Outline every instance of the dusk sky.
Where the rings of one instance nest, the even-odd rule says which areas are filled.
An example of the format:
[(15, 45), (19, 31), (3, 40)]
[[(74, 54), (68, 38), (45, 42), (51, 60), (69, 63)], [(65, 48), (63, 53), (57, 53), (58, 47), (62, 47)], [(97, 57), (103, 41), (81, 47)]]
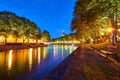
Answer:
[(67, 35), (68, 34), (71, 32), (70, 29), (71, 21), (73, 16), (72, 15), (74, 10), (75, 2), (77, 0), (0, 0), (0, 11), (5, 11), (5, 10), (13, 12), (19, 16), (25, 17), (26, 18), (34, 22), (39, 26), (42, 31), (45, 30), (46, 30), (50, 33), (51, 37), (51, 38), (55, 38), (61, 36), (62, 34), (63, 29)]

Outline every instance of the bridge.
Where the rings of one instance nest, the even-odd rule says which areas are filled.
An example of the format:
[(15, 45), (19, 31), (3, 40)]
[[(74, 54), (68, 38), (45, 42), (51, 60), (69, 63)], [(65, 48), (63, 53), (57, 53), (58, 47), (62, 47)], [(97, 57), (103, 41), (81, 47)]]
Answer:
[(78, 42), (46, 42), (43, 44), (52, 45), (80, 45), (80, 43)]

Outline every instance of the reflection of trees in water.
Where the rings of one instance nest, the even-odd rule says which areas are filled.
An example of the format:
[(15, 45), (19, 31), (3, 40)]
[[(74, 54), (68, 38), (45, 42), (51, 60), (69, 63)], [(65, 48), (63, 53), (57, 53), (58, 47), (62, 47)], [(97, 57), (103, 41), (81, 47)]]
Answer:
[[(9, 80), (7, 79), (8, 75), (12, 77), (10, 78), (13, 79), (17, 76), (19, 76), (24, 75), (28, 73), (32, 74), (32, 73), (37, 67), (37, 70), (39, 65), (39, 68), (42, 72), (41, 67), (41, 66), (48, 69), (47, 66), (50, 66), (51, 68), (51, 63), (53, 67), (54, 66), (64, 59), (67, 55), (69, 55), (70, 48), (72, 52), (73, 49), (69, 46), (67, 46), (67, 47), (63, 45), (59, 46), (56, 45), (56, 46), (41, 47), (37, 48), (33, 48), (18, 50), (13, 50), (4, 52), (0, 52), (0, 66), (1, 64), (0, 69), (0, 80), (5, 80)], [(2, 72), (6, 73), (2, 77), (3, 73)], [(66, 47), (67, 49), (67, 50), (65, 49)], [(5, 78), (5, 77), (6, 75), (6, 79)], [(37, 74), (36, 72), (35, 74)]]
[(41, 58), (41, 48), (39, 46), (38, 51), (38, 64), (40, 64)]
[(41, 51), (40, 50), (41, 54), (41, 58), (42, 60), (46, 60), (49, 59), (50, 53), (49, 55), (50, 51), (49, 47), (40, 47)]

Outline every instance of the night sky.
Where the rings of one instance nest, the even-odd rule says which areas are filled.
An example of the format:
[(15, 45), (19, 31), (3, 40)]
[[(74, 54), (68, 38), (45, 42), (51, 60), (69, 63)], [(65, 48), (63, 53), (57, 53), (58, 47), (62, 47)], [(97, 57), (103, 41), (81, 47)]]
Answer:
[(67, 35), (68, 34), (72, 31), (70, 31), (70, 27), (73, 15), (72, 17), (72, 15), (74, 10), (75, 2), (77, 0), (0, 0), (0, 11), (5, 11), (5, 10), (13, 12), (19, 16), (21, 16), (31, 20), (31, 21), (35, 22), (42, 31), (45, 30), (46, 30), (50, 33), (51, 37), (51, 38), (55, 38), (61, 36), (62, 34), (63, 29)]

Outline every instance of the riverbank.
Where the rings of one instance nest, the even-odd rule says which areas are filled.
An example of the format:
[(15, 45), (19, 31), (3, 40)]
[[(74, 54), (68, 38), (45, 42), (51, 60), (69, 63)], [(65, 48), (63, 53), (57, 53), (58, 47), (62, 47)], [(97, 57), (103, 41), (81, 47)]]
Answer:
[(78, 48), (70, 55), (60, 64), (53, 70), (44, 77), (41, 79), (39, 80), (110, 80), (108, 79), (113, 80), (120, 80), (119, 78), (120, 74), (120, 64), (116, 64), (112, 61), (100, 55), (99, 53), (92, 49), (88, 47), (83, 46), (85, 47), (80, 47)]
[(0, 45), (0, 51), (15, 50), (22, 49), (32, 48), (43, 47), (48, 45), (42, 44), (16, 44), (18, 45), (14, 44), (7, 44), (5, 45)]

